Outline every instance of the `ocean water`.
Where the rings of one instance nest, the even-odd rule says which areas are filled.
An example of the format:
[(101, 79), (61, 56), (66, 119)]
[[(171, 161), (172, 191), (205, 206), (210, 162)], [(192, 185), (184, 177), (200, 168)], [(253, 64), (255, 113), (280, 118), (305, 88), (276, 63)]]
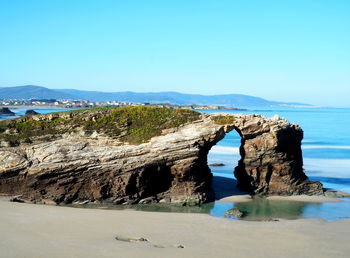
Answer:
[[(334, 189), (350, 193), (350, 109), (317, 108), (297, 109), (286, 108), (284, 109), (258, 109), (246, 111), (221, 111), (230, 113), (257, 114), (272, 117), (277, 114), (293, 123), (299, 124), (302, 128), (304, 132), (304, 138), (302, 142), (302, 146), (305, 172), (310, 179), (320, 181), (325, 188)], [(258, 219), (281, 218), (293, 219), (303, 217), (313, 217), (334, 220), (348, 218), (350, 217), (350, 200), (345, 198), (340, 202), (332, 203), (309, 203), (290, 201), (271, 201), (257, 198), (256, 200), (246, 203), (222, 203), (216, 202), (210, 212), (214, 216), (223, 217), (225, 211), (231, 208), (236, 207), (247, 212), (248, 216), (245, 218), (253, 220)], [(225, 138), (212, 148), (208, 156), (208, 163), (225, 163), (224, 167), (210, 167), (214, 176), (214, 182), (225, 177), (227, 181), (232, 180), (232, 184), (236, 183), (233, 174), (233, 170), (240, 158), (239, 152), (240, 140), (240, 136), (234, 131), (227, 134)], [(214, 113), (218, 111), (210, 111), (207, 113)]]
[[(0, 120), (2, 120), (14, 118), (19, 117), (24, 115), (27, 109), (18, 108), (14, 109), (15, 108), (10, 108), (11, 111), (15, 113), (15, 116), (10, 116), (0, 115)], [(48, 113), (66, 111), (72, 110), (74, 109), (66, 108), (55, 109), (53, 108), (34, 108), (36, 109), (31, 109), (41, 114), (45, 114)]]
[[(305, 172), (310, 179), (320, 181), (325, 187), (350, 193), (350, 109), (314, 108), (303, 109), (285, 108), (283, 109), (254, 109), (246, 111), (205, 111), (206, 113), (225, 112), (229, 113), (256, 114), (272, 117), (277, 114), (291, 122), (299, 124), (304, 132), (304, 138), (302, 145)], [(193, 212), (208, 213), (217, 217), (224, 217), (227, 210), (234, 207), (247, 212), (246, 220), (264, 220), (274, 218), (294, 219), (301, 218), (322, 218), (328, 220), (346, 219), (350, 217), (350, 200), (345, 198), (335, 203), (310, 203), (290, 201), (270, 201), (259, 197), (250, 202), (240, 203), (224, 203), (216, 202), (197, 207), (180, 207), (165, 205), (139, 205), (127, 208), (149, 211), (182, 212)], [(237, 193), (233, 171), (240, 158), (239, 152), (240, 138), (237, 132), (232, 131), (211, 150), (208, 156), (208, 164), (217, 163), (222, 163), (226, 166), (218, 167), (211, 167), (214, 178), (213, 186), (217, 193), (218, 198)], [(41, 114), (67, 110), (71, 109), (34, 109)], [(12, 109), (18, 117), (25, 113), (25, 109)], [(0, 116), (0, 120), (11, 118), (12, 117)]]

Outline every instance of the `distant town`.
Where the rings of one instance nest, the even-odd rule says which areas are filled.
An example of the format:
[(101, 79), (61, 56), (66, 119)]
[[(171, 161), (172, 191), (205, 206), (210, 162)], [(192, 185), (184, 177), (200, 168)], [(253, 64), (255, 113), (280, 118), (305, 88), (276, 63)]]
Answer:
[(4, 99), (0, 101), (0, 106), (11, 108), (29, 107), (32, 108), (82, 108), (105, 107), (114, 107), (135, 106), (142, 105), (144, 106), (159, 107), (171, 109), (179, 109), (202, 110), (245, 110), (237, 108), (218, 105), (195, 105), (197, 104), (189, 105), (178, 105), (166, 103), (142, 103), (122, 102), (114, 101), (98, 102), (94, 102), (87, 100), (67, 100), (45, 99), (30, 99), (28, 100), (24, 99), (20, 100), (16, 99)]

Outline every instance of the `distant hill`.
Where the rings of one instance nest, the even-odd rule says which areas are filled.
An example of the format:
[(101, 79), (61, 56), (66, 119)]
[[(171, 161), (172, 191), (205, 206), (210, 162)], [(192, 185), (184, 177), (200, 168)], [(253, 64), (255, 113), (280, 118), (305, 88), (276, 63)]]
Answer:
[(57, 99), (73, 99), (77, 97), (64, 93), (49, 89), (44, 87), (31, 85), (24, 85), (26, 86), (4, 87), (0, 87), (0, 99), (52, 99), (50, 98)]
[(82, 100), (81, 99), (93, 101), (118, 101), (122, 102), (149, 103), (167, 103), (183, 105), (189, 104), (220, 105), (238, 107), (267, 107), (285, 105), (305, 105), (307, 104), (295, 103), (290, 103), (271, 101), (261, 98), (247, 95), (235, 94), (210, 95), (190, 94), (186, 94), (175, 92), (140, 93), (125, 91), (127, 92), (111, 92), (89, 91), (69, 89), (56, 89), (54, 90), (38, 86), (29, 85), (27, 86), (5, 87), (0, 87), (0, 99), (31, 99), (35, 98), (48, 99), (50, 98), (59, 99)]
[(118, 92), (110, 93), (104, 92), (86, 91), (82, 91), (65, 89), (63, 90), (56, 90), (58, 91), (67, 94), (78, 96), (84, 99), (88, 99), (92, 101), (99, 101), (103, 100), (108, 101), (114, 100), (132, 102), (137, 102), (141, 103), (145, 102), (154, 103), (169, 103), (182, 105), (191, 104), (217, 105), (238, 106), (266, 106), (275, 105), (279, 103), (277, 102), (269, 101), (261, 98), (244, 95), (236, 94), (214, 95), (206, 96), (208, 95), (190, 94), (186, 94), (174, 92), (141, 93), (129, 92)]

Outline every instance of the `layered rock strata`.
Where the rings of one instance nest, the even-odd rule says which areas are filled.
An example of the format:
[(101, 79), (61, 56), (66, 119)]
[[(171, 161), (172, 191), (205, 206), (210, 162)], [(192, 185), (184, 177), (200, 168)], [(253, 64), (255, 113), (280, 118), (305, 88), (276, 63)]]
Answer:
[[(37, 141), (24, 142), (14, 146), (2, 142), (0, 149), (0, 194), (21, 195), (22, 199), (37, 202), (71, 203), (89, 201), (94, 202), (109, 201), (116, 204), (129, 203), (144, 203), (150, 201), (191, 202), (198, 203), (213, 200), (214, 196), (211, 186), (212, 175), (207, 164), (207, 155), (212, 146), (222, 139), (228, 131), (235, 130), (243, 137), (240, 152), (242, 157), (234, 171), (239, 187), (243, 190), (253, 194), (277, 194), (282, 195), (305, 194), (322, 194), (322, 184), (308, 180), (303, 171), (301, 144), (303, 133), (300, 127), (277, 117), (271, 119), (257, 115), (222, 115), (200, 115), (197, 120), (182, 124), (176, 127), (164, 129), (160, 135), (153, 137), (146, 142), (138, 144), (128, 144), (108, 135), (95, 132), (86, 134), (80, 129), (49, 138), (41, 138)], [(21, 119), (52, 120), (57, 119), (58, 115), (41, 115)]]

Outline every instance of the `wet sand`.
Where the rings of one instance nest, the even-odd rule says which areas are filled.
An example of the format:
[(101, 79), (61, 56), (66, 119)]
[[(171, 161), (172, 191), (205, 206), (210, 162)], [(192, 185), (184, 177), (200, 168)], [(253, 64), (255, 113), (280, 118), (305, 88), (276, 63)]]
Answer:
[(260, 222), (251, 222), (212, 217), (204, 214), (164, 213), (134, 211), (130, 210), (110, 210), (88, 209), (13, 203), (0, 199), (0, 257), (153, 257), (273, 257), (348, 257), (350, 252), (350, 220), (328, 222), (318, 219), (285, 220)]

